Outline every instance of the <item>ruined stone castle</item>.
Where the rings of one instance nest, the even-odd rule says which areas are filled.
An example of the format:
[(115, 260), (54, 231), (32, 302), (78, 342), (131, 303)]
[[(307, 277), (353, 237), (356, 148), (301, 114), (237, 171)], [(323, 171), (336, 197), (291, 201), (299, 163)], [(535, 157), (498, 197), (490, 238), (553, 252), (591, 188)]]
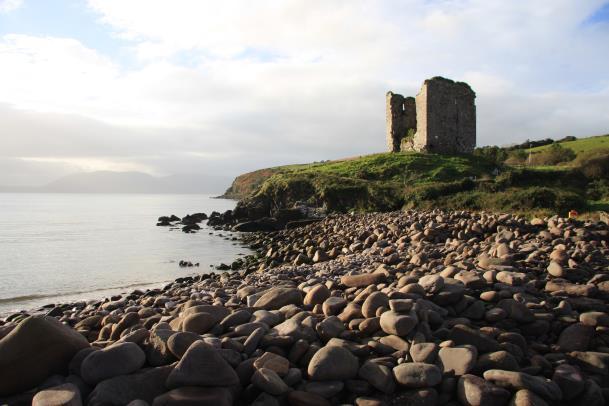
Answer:
[(387, 142), (389, 151), (394, 152), (405, 151), (428, 152), (444, 154), (472, 153), (476, 144), (476, 117), (475, 94), (468, 84), (461, 82), (457, 82), (441, 77), (436, 77), (425, 80), (419, 93), (415, 97), (406, 97), (390, 92), (386, 94)]

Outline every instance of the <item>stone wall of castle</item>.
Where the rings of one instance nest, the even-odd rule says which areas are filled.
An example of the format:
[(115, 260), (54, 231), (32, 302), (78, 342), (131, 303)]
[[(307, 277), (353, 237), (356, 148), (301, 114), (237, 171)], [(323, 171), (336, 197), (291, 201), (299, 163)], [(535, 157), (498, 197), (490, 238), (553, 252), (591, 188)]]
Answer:
[[(425, 81), (415, 100), (408, 102), (409, 107), (406, 114), (405, 101), (413, 98), (387, 92), (387, 142), (389, 150), (393, 152), (405, 151), (428, 152), (446, 154), (473, 153), (476, 143), (476, 118), (475, 93), (466, 83), (454, 81), (440, 77), (435, 77)], [(408, 130), (417, 128), (413, 137), (407, 137)], [(413, 104), (417, 116), (411, 117)]]
[(401, 141), (408, 135), (409, 131), (414, 132), (417, 126), (416, 119), (416, 106), (414, 97), (405, 97), (401, 95), (388, 92), (386, 95), (387, 132), (386, 137), (388, 149), (392, 152), (400, 152)]

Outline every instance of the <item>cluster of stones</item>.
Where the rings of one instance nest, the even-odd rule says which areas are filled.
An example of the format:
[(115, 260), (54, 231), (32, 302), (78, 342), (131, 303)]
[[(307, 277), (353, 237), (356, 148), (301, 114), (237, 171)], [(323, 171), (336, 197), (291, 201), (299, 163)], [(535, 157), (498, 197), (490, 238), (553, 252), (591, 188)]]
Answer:
[(609, 233), (608, 226), (556, 218), (527, 220), (516, 216), (434, 211), (332, 216), (306, 227), (251, 237), (268, 256), (259, 272), (229, 272), (179, 280), (163, 288), (95, 302), (58, 306), (45, 316), (12, 316), (0, 326), (0, 397), (0, 404), (67, 405), (321, 405), (340, 404), (363, 405), (603, 405), (609, 402)]
[[(177, 227), (181, 226), (182, 231), (186, 233), (192, 233), (197, 231), (201, 228), (199, 224), (203, 222), (204, 220), (208, 220), (208, 216), (204, 213), (196, 213), (192, 214), (188, 214), (181, 218), (173, 214), (169, 216), (162, 216), (158, 218), (156, 226)], [(210, 217), (216, 217), (221, 214), (214, 211)]]

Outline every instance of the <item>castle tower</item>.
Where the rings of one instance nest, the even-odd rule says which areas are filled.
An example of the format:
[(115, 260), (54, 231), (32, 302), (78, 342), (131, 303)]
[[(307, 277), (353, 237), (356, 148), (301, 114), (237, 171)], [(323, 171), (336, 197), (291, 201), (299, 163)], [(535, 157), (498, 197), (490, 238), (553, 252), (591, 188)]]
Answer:
[(416, 119), (416, 110), (415, 99), (412, 97), (404, 97), (398, 94), (395, 94), (390, 91), (386, 95), (386, 117), (387, 123), (386, 132), (386, 139), (388, 148), (390, 152), (399, 152), (402, 140), (407, 136), (410, 129), (412, 132), (416, 131), (417, 124)]
[(453, 81), (439, 76), (425, 81), (416, 99), (417, 131), (415, 137), (415, 146), (429, 152), (445, 154), (472, 153), (476, 144), (476, 117), (475, 94), (467, 83)]
[(394, 152), (405, 151), (428, 152), (446, 154), (473, 153), (476, 143), (476, 117), (475, 94), (468, 84), (440, 77), (435, 77), (425, 81), (415, 99), (388, 92), (386, 97), (387, 131), (386, 137), (389, 151)]

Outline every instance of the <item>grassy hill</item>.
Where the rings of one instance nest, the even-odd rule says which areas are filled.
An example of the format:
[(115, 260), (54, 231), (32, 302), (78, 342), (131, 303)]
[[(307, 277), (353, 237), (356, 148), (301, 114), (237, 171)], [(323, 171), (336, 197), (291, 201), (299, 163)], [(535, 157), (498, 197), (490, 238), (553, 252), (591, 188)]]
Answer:
[(304, 201), (317, 206), (325, 205), (330, 211), (363, 210), (392, 210), (400, 208), (405, 202), (404, 190), (421, 190), (435, 186), (468, 183), (474, 178), (490, 176), (494, 168), (491, 163), (478, 160), (472, 156), (446, 156), (426, 154), (412, 154), (402, 153), (396, 154), (384, 153), (337, 161), (305, 165), (295, 165), (278, 168), (276, 173), (267, 179), (255, 193), (253, 197), (272, 202), (272, 207), (288, 207), (298, 201)]
[[(261, 170), (239, 176), (227, 192), (228, 196), (241, 198), (240, 208), (255, 209), (257, 214), (269, 215), (278, 209), (291, 207), (297, 202), (304, 202), (317, 207), (324, 206), (330, 211), (385, 211), (403, 208), (440, 208), (506, 211), (533, 215), (558, 214), (565, 215), (571, 208), (583, 212), (609, 208), (609, 169), (604, 171), (609, 161), (601, 156), (600, 165), (596, 151), (601, 151), (605, 144), (609, 145), (609, 135), (563, 142), (565, 148), (573, 149), (570, 162), (540, 166), (509, 165), (507, 158), (514, 152), (526, 156), (529, 150), (506, 149), (502, 159), (488, 153), (454, 156), (414, 153), (383, 153), (339, 160), (300, 165), (283, 166)], [(561, 147), (546, 145), (532, 149), (534, 153), (541, 154), (552, 148), (553, 153)]]
[[(575, 152), (576, 155), (593, 151), (597, 151), (603, 149), (609, 149), (609, 134), (605, 135), (583, 138), (572, 141), (557, 142), (563, 147), (567, 148)], [(548, 149), (549, 149), (552, 144), (541, 146), (525, 150), (528, 152), (539, 153)]]
[(280, 167), (274, 168), (267, 168), (243, 174), (235, 178), (231, 185), (226, 191), (222, 197), (232, 199), (241, 199), (246, 197), (256, 191), (256, 190), (261, 184), (275, 173), (279, 171)]

